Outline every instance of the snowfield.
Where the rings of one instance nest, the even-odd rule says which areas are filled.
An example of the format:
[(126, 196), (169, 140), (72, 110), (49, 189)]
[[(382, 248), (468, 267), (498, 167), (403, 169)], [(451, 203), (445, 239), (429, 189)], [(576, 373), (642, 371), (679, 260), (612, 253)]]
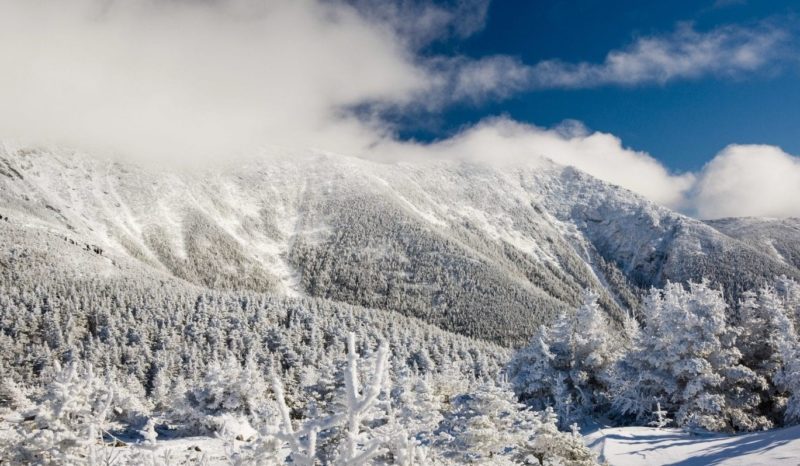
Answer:
[(758, 465), (781, 466), (797, 466), (800, 462), (800, 425), (769, 431), (736, 435), (710, 434), (693, 434), (679, 429), (638, 427), (606, 428), (597, 430), (584, 436), (588, 446), (598, 453), (600, 461), (605, 461), (612, 466), (658, 466), (665, 465), (696, 466), (723, 465), (754, 466)]

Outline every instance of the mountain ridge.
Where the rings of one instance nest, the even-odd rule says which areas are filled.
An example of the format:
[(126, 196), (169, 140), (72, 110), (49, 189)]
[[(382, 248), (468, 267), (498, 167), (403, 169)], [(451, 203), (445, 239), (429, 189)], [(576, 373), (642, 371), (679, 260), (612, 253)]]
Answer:
[(3, 150), (0, 154), (0, 213), (25, 230), (40, 229), (99, 250), (112, 260), (121, 258), (211, 289), (230, 290), (243, 289), (289, 296), (308, 296), (396, 312), (421, 319), (449, 331), (511, 345), (524, 343), (540, 324), (574, 308), (584, 287), (600, 290), (602, 307), (618, 325), (627, 311), (636, 307), (642, 290), (668, 282), (708, 279), (724, 287), (731, 297), (779, 274), (800, 279), (798, 268), (702, 222), (668, 210), (626, 190), (540, 157), (523, 164), (504, 166), (449, 160), (383, 163), (317, 151), (279, 154), (220, 169), (183, 173), (158, 171), (63, 150)]

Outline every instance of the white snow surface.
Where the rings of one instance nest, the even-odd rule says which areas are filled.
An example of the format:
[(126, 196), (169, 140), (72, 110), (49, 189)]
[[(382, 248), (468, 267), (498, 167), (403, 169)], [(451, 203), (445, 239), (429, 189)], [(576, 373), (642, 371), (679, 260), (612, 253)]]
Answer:
[(716, 434), (694, 434), (678, 429), (659, 429), (647, 427), (602, 428), (590, 433), (584, 437), (587, 444), (600, 455), (600, 459), (612, 466), (708, 466), (712, 465), (739, 466), (767, 465), (772, 466), (797, 466), (800, 462), (800, 425), (786, 428), (760, 432), (734, 435)]
[[(800, 462), (800, 425), (787, 428), (751, 433), (734, 435), (718, 434), (693, 434), (680, 429), (640, 427), (602, 428), (584, 436), (587, 445), (597, 452), (600, 460), (611, 466), (756, 466), (760, 465), (777, 466), (797, 466)], [(201, 458), (210, 465), (229, 465), (227, 452), (242, 442), (227, 443), (220, 438), (204, 437), (185, 437), (187, 438), (159, 439), (155, 452), (157, 458), (163, 459), (165, 454), (177, 463), (196, 461)], [(125, 456), (144, 446), (134, 443), (121, 449)]]

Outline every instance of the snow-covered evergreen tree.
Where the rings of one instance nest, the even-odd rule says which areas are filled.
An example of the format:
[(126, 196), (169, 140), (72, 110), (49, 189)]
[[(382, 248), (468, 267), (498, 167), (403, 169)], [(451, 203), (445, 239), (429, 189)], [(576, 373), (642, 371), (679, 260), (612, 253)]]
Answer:
[(596, 456), (585, 444), (581, 436), (576, 433), (561, 433), (558, 428), (558, 416), (551, 407), (542, 412), (533, 411), (518, 402), (509, 387), (499, 384), (484, 384), (471, 392), (456, 397), (453, 402), (453, 410), (448, 412), (439, 430), (439, 436), (436, 444), (446, 457), (460, 464), (465, 462), (490, 465), (512, 464), (589, 466), (596, 464)]
[[(185, 391), (180, 400), (172, 405), (175, 416), (187, 423), (190, 430), (199, 430), (205, 432), (219, 432), (233, 429), (239, 431), (237, 435), (246, 435), (252, 431), (249, 427), (248, 419), (273, 409), (266, 397), (267, 384), (259, 369), (250, 356), (242, 366), (230, 352), (222, 362), (214, 361), (210, 366), (204, 377), (196, 385)], [(175, 393), (179, 398), (181, 393)]]
[(534, 427), (533, 435), (528, 438), (519, 449), (517, 453), (517, 459), (524, 464), (547, 466), (565, 465), (572, 466), (597, 466), (597, 455), (586, 446), (579, 432), (577, 425), (573, 424), (570, 432), (561, 432), (558, 428), (559, 421), (557, 415), (551, 407), (539, 414), (537, 420), (533, 423)]
[(484, 384), (471, 393), (460, 395), (453, 400), (453, 409), (446, 417), (440, 428), (438, 445), (447, 451), (450, 457), (458, 462), (487, 463), (509, 461), (517, 447), (531, 435), (536, 417), (534, 412), (526, 411), (509, 389), (495, 384)]
[(677, 425), (699, 427), (712, 430), (750, 430), (770, 426), (769, 420), (758, 412), (758, 398), (746, 395), (763, 386), (763, 380), (752, 370), (741, 364), (742, 353), (735, 347), (738, 330), (728, 324), (727, 317), (727, 306), (720, 291), (710, 288), (707, 283), (690, 283), (688, 289), (679, 284), (668, 283), (663, 291), (654, 289), (645, 301), (643, 313), (645, 324), (633, 350), (627, 353), (620, 366), (620, 378), (615, 390), (615, 407), (620, 414), (631, 414), (642, 419), (654, 409), (654, 400), (662, 400), (664, 408), (674, 413)]
[(778, 385), (789, 394), (785, 407), (784, 418), (787, 423), (800, 423), (800, 347), (796, 342), (793, 344), (788, 344), (783, 347), (782, 351), (782, 355), (784, 362), (784, 366), (778, 377)]
[(414, 437), (422, 446), (431, 444), (433, 434), (443, 418), (442, 413), (443, 408), (442, 404), (443, 400), (432, 385), (430, 376), (421, 377), (410, 374), (403, 380), (397, 383), (396, 403), (393, 403), (393, 414), (399, 424), (403, 426), (410, 432), (414, 433)]
[(24, 389), (12, 379), (8, 376), (0, 377), (0, 410), (19, 411), (28, 408), (30, 401)]
[(669, 413), (661, 407), (661, 403), (657, 401), (656, 404), (656, 409), (652, 412), (653, 420), (648, 424), (660, 429), (669, 425), (672, 421), (668, 415)]
[(614, 376), (613, 371), (620, 352), (619, 339), (607, 324), (605, 314), (598, 304), (598, 296), (594, 291), (586, 290), (583, 297), (583, 303), (576, 313), (575, 322), (573, 361), (570, 379), (574, 388), (575, 398), (584, 413), (589, 413), (601, 407), (607, 403), (607, 393), (611, 382)]
[(532, 339), (529, 345), (519, 350), (512, 358), (507, 368), (510, 383), (521, 400), (529, 404), (535, 409), (543, 409), (552, 404), (553, 389), (557, 380), (557, 376), (553, 366), (553, 354), (550, 350), (550, 338), (548, 328), (543, 326)]
[(554, 407), (564, 427), (581, 418), (603, 409), (608, 402), (608, 393), (616, 363), (621, 351), (619, 337), (614, 344), (614, 333), (609, 327), (597, 301), (599, 295), (587, 289), (583, 294), (583, 303), (573, 315), (561, 314), (551, 328), (541, 328), (529, 345), (518, 352), (512, 359), (507, 370), (515, 390), (523, 401), (540, 410), (548, 406)]

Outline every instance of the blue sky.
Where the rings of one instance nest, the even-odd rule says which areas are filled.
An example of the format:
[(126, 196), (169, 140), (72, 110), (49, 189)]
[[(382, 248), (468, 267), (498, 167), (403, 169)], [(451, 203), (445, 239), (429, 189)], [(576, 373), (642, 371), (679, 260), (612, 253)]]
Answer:
[[(729, 76), (708, 75), (664, 83), (650, 82), (633, 85), (607, 85), (589, 89), (526, 90), (503, 100), (453, 106), (416, 124), (408, 122), (401, 132), (403, 137), (433, 139), (445, 137), (488, 115), (505, 114), (516, 120), (549, 127), (569, 119), (579, 120), (593, 130), (612, 133), (620, 137), (625, 145), (648, 152), (674, 171), (696, 171), (728, 144), (772, 144), (794, 154), (800, 153), (800, 65), (787, 60), (771, 63), (755, 71)], [(707, 32), (719, 27), (735, 25), (748, 27), (768, 20), (788, 29), (795, 27), (799, 3), (790, 1), (676, 1), (538, 0), (534, 1), (494, 1), (489, 6), (484, 29), (466, 39), (434, 44), (431, 48), (434, 53), (461, 54), (476, 57), (500, 54), (513, 56), (528, 64), (554, 59), (570, 62), (600, 63), (610, 51), (624, 48), (641, 37), (668, 36), (681, 22), (690, 22), (698, 32)]]

